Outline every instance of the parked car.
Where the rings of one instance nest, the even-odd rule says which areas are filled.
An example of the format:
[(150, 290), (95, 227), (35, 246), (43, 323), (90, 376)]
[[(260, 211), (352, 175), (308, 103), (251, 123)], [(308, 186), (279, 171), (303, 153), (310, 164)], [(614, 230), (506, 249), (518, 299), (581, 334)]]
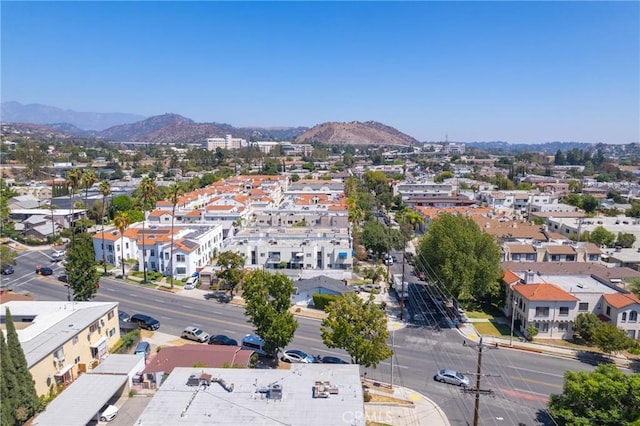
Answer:
[(53, 271), (51, 267), (37, 265), (36, 268), (36, 273), (40, 275), (52, 275), (53, 273)]
[(2, 275), (6, 275), (13, 274), (15, 271), (13, 266), (9, 264), (2, 267), (2, 272), (1, 270)]
[(300, 350), (291, 349), (291, 350), (284, 351), (283, 355), (281, 358), (282, 361), (292, 363), (315, 363), (316, 359), (312, 356)]
[(209, 338), (208, 344), (213, 345), (219, 345), (238, 346), (238, 342), (236, 340), (229, 337), (225, 335), (214, 335)]
[(127, 312), (123, 311), (119, 311), (119, 321), (124, 322), (130, 322), (131, 317)]
[(198, 284), (199, 278), (195, 277), (189, 277), (186, 282), (184, 286), (184, 289), (187, 290), (195, 289)]
[(182, 331), (181, 338), (182, 338), (199, 342), (209, 342), (209, 334), (198, 328), (193, 326), (188, 326)]
[(466, 387), (470, 387), (471, 383), (469, 377), (465, 376), (462, 374), (454, 370), (442, 369), (437, 372), (434, 377), (434, 380), (444, 383), (447, 383), (459, 386)]
[(348, 364), (350, 363), (338, 357), (332, 356), (324, 356), (320, 357), (319, 355), (318, 360), (319, 362), (329, 364)]
[(233, 297), (232, 296), (225, 293), (223, 292), (217, 291), (215, 292), (207, 293), (203, 296), (206, 300), (213, 299), (218, 301), (222, 303), (228, 303), (232, 301)]
[(108, 405), (107, 407), (103, 409), (101, 414), (100, 417), (100, 421), (103, 422), (109, 422), (114, 419), (117, 415), (118, 413), (118, 409), (116, 406), (112, 405)]
[(57, 277), (58, 280), (64, 283), (68, 283), (68, 277), (65, 273), (64, 275), (61, 275)]
[(130, 317), (130, 322), (136, 324), (141, 328), (149, 330), (156, 330), (160, 327), (160, 322), (152, 317), (147, 315), (138, 313)]

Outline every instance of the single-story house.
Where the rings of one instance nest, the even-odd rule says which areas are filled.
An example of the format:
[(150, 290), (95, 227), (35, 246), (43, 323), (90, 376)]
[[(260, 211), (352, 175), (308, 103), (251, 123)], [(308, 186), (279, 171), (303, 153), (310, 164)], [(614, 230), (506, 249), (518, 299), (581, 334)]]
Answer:
[(317, 293), (324, 294), (341, 295), (347, 292), (354, 291), (351, 287), (346, 285), (345, 281), (332, 278), (322, 275), (307, 279), (303, 279), (294, 282), (295, 292), (292, 298), (293, 305), (307, 306), (313, 304), (313, 294)]

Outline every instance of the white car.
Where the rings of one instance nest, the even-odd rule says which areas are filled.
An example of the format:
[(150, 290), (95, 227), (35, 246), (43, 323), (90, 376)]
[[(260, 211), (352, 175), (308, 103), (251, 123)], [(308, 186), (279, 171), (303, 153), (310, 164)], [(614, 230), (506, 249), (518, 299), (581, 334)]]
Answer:
[(300, 350), (288, 350), (284, 352), (281, 358), (282, 362), (297, 363), (315, 363), (316, 361), (314, 357)]
[(60, 259), (64, 257), (65, 255), (65, 251), (61, 250), (57, 250), (52, 253), (52, 258), (55, 259)]
[(116, 406), (112, 405), (108, 405), (102, 412), (100, 416), (100, 421), (103, 422), (109, 422), (114, 419), (117, 415), (118, 413), (118, 409)]
[(195, 289), (198, 283), (199, 279), (196, 277), (189, 277), (185, 284), (184, 289), (186, 290), (190, 290)]

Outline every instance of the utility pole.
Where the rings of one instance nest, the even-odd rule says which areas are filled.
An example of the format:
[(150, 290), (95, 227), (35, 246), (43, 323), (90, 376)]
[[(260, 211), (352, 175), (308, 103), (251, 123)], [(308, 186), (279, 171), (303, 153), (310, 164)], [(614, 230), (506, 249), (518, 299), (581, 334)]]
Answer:
[[(473, 347), (478, 351), (478, 356), (476, 376), (476, 384), (475, 388), (471, 389), (464, 388), (464, 393), (474, 393), (475, 395), (474, 418), (473, 422), (473, 426), (479, 426), (480, 395), (490, 395), (494, 392), (490, 389), (481, 389), (481, 377), (483, 376), (481, 368), (482, 364), (482, 352), (484, 348), (491, 349), (498, 349), (497, 343), (495, 346), (487, 346), (483, 343), (483, 339), (481, 336), (479, 344)], [(491, 377), (493, 375), (483, 375), (487, 377)], [(466, 341), (462, 344), (466, 346)]]
[[(406, 242), (403, 247), (402, 260), (402, 276), (401, 293), (399, 298), (400, 300), (400, 320), (403, 321), (404, 306), (405, 286), (405, 260)], [(403, 242), (404, 244), (404, 240), (403, 238)]]

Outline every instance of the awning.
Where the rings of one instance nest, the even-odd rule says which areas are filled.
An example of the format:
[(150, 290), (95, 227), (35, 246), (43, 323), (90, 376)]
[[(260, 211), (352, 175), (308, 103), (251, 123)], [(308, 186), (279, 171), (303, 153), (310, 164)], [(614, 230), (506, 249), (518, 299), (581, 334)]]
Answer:
[(107, 337), (104, 336), (96, 342), (90, 345), (91, 348), (95, 348), (98, 349), (102, 346), (105, 346), (107, 341)]
[(73, 366), (73, 364), (67, 364), (67, 365), (56, 373), (55, 372), (55, 376), (64, 376)]
[(303, 252), (300, 252), (296, 253), (296, 256), (299, 257), (303, 257), (304, 255), (304, 253)]
[(339, 257), (340, 258), (346, 258), (347, 256), (347, 252), (340, 252), (338, 253)]

